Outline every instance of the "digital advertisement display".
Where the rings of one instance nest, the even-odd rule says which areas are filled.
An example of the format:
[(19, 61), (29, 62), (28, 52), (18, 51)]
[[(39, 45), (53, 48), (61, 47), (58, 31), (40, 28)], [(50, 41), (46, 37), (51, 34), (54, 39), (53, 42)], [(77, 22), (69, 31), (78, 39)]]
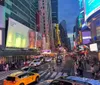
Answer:
[(46, 38), (44, 34), (43, 35), (42, 44), (42, 48), (43, 50), (46, 49)]
[(96, 34), (99, 38), (100, 36), (100, 21), (99, 17), (96, 21)]
[(5, 14), (4, 7), (0, 5), (0, 28), (5, 28)]
[(91, 32), (89, 31), (84, 31), (86, 32), (82, 32), (82, 34), (83, 44), (89, 44), (91, 41), (90, 42), (91, 38)]
[(29, 48), (33, 49), (35, 46), (35, 42), (36, 38), (35, 33), (33, 30), (29, 30)]
[(23, 48), (28, 48), (29, 46), (29, 28), (14, 20), (10, 18), (9, 17), (8, 30), (6, 43), (6, 47), (10, 47)]
[(5, 29), (2, 29), (1, 27), (0, 32), (0, 48), (4, 48), (5, 46)]
[(36, 32), (37, 36), (36, 46), (37, 48), (41, 48), (42, 46), (42, 37), (41, 33)]
[(86, 16), (85, 14), (85, 20), (89, 17), (94, 13), (99, 10), (100, 10), (100, 0), (85, 0), (85, 10), (86, 14), (85, 12)]
[(79, 0), (79, 3), (80, 11), (82, 11), (84, 7), (83, 0)]
[(2, 30), (0, 30), (0, 45), (2, 45)]
[(78, 19), (78, 25), (81, 29), (83, 22), (84, 24), (84, 12), (82, 13), (80, 13)]
[(96, 27), (96, 32), (97, 36), (100, 36), (100, 26)]
[(97, 43), (92, 43), (94, 44), (90, 44), (90, 51), (98, 51)]

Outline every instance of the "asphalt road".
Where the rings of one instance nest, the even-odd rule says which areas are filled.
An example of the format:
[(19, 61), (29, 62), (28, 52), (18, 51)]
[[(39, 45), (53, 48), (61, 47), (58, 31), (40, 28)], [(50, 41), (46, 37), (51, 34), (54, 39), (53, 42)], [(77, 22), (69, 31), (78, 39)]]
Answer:
[[(61, 76), (67, 76), (67, 75), (70, 70), (70, 68), (72, 68), (71, 71), (72, 69), (71, 73), (73, 74), (74, 72), (73, 71), (73, 67), (74, 66), (70, 67), (72, 65), (70, 65), (68, 60), (65, 58), (64, 57), (63, 62), (61, 65), (57, 65), (54, 61), (40, 65), (38, 68), (40, 69), (39, 72), (39, 73), (41, 77), (40, 78), (40, 82), (48, 79), (55, 79)], [(5, 79), (7, 75), (11, 74), (12, 73), (17, 71), (15, 70), (16, 71), (3, 72), (1, 73), (0, 71), (0, 85), (3, 85), (3, 79)], [(84, 76), (87, 77), (91, 77), (91, 74), (86, 72), (84, 72)], [(48, 69), (49, 64), (51, 68), (54, 67), (55, 71), (50, 71), (52, 70)], [(71, 62), (73, 62), (72, 60)]]

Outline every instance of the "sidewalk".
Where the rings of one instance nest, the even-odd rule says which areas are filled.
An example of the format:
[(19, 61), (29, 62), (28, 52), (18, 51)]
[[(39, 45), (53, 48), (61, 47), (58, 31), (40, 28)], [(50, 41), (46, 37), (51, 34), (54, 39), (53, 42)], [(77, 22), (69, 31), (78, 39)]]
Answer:
[(1, 80), (5, 79), (8, 75), (14, 72), (17, 72), (19, 70), (12, 70), (8, 71), (4, 71), (0, 72), (0, 80)]

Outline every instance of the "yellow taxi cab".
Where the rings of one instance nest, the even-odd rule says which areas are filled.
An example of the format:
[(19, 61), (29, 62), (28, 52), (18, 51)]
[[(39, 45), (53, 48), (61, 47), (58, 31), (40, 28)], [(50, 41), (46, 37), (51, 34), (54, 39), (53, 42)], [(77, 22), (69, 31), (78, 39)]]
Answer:
[(22, 73), (24, 72), (15, 72), (17, 73), (13, 73), (8, 76), (7, 77), (4, 81), (4, 84), (2, 85), (26, 85), (30, 84), (34, 82), (38, 82), (40, 75), (38, 73), (26, 72)]

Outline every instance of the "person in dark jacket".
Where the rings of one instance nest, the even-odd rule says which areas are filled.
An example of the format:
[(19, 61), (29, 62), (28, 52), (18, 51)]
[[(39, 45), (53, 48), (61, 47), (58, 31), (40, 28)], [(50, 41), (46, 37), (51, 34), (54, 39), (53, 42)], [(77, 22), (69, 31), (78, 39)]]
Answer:
[(79, 76), (83, 77), (83, 73), (84, 69), (82, 61), (79, 61), (78, 72), (79, 72)]

